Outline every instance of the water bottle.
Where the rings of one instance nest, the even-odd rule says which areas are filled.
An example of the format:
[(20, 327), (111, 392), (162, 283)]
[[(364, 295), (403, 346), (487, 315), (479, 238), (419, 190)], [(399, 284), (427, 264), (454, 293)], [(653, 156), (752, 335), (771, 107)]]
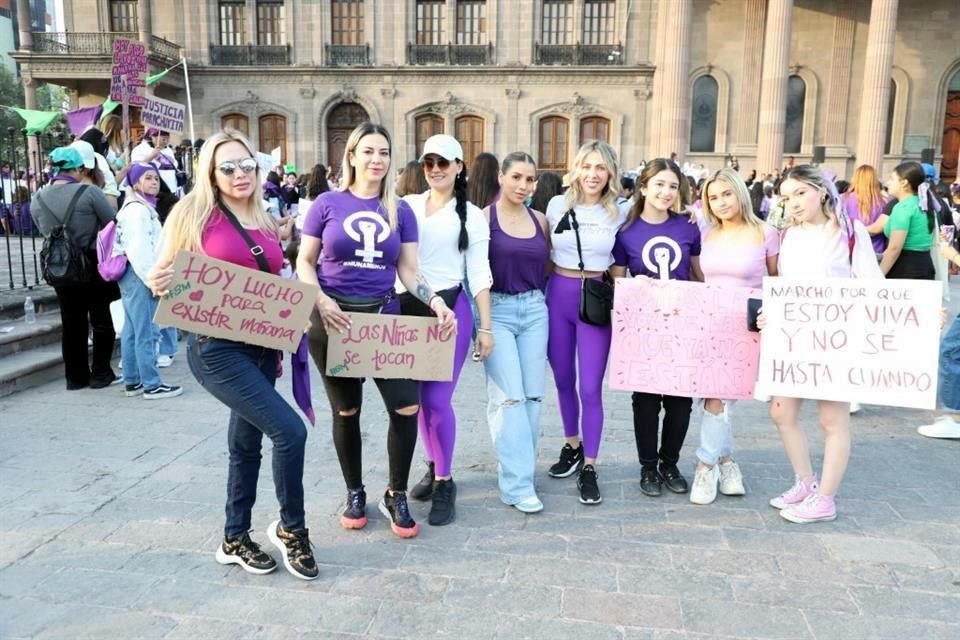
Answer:
[(27, 296), (24, 303), (25, 324), (36, 324), (36, 311), (34, 303), (31, 297)]

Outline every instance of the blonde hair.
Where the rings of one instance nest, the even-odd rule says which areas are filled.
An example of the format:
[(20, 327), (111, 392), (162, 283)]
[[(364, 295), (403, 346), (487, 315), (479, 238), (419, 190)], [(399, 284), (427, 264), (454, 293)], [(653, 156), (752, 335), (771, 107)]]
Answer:
[(100, 120), (97, 127), (102, 133), (110, 149), (117, 153), (123, 153), (124, 149), (123, 129), (121, 116), (111, 113), (107, 113)]
[(619, 172), (616, 153), (610, 145), (600, 140), (591, 140), (581, 146), (576, 155), (572, 170), (566, 175), (569, 185), (566, 195), (566, 209), (572, 209), (581, 202), (583, 195), (579, 180), (581, 175), (581, 167), (587, 155), (594, 152), (599, 154), (608, 172), (608, 180), (601, 193), (600, 204), (607, 209), (611, 221), (616, 219), (618, 215), (617, 197), (620, 193)]
[[(192, 191), (175, 205), (164, 228), (168, 246), (174, 254), (177, 250), (200, 251), (202, 247), (202, 236), (214, 212), (219, 207), (219, 196), (214, 177), (214, 158), (216, 150), (225, 143), (236, 142), (242, 144), (251, 157), (255, 158), (255, 154), (248, 140), (238, 131), (231, 129), (215, 133), (204, 143), (199, 153), (196, 174), (196, 183)], [(254, 190), (247, 200), (258, 228), (279, 237), (276, 222), (266, 209), (262, 194), (262, 186), (258, 168), (253, 177)]]
[(875, 170), (872, 166), (864, 164), (858, 167), (853, 174), (850, 191), (856, 196), (860, 218), (865, 223), (869, 223), (872, 210), (881, 205), (885, 202)]
[(369, 122), (364, 122), (357, 126), (351, 133), (346, 143), (341, 168), (343, 178), (339, 187), (339, 191), (347, 191), (356, 181), (356, 173), (350, 161), (350, 154), (354, 153), (363, 137), (376, 134), (382, 135), (387, 141), (391, 157), (390, 168), (384, 176), (381, 182), (379, 195), (381, 204), (386, 211), (390, 228), (395, 231), (398, 225), (397, 204), (393, 188), (393, 181), (392, 143), (389, 133), (383, 126)]
[(765, 223), (754, 213), (748, 189), (743, 179), (735, 169), (725, 168), (718, 171), (704, 183), (701, 193), (701, 200), (705, 219), (712, 225), (720, 225), (720, 220), (712, 209), (709, 198), (709, 189), (713, 184), (722, 183), (733, 189), (740, 209), (740, 213), (745, 223), (757, 231), (761, 244), (764, 239), (763, 227)]
[[(812, 165), (806, 164), (796, 166), (786, 172), (782, 178), (781, 187), (787, 180), (791, 179), (801, 182), (822, 192), (821, 208), (828, 221), (828, 225), (832, 223), (837, 229), (846, 228), (841, 221), (840, 216), (847, 216), (834, 183), (828, 179), (821, 169)], [(786, 221), (786, 226), (794, 226), (798, 223), (791, 216)]]

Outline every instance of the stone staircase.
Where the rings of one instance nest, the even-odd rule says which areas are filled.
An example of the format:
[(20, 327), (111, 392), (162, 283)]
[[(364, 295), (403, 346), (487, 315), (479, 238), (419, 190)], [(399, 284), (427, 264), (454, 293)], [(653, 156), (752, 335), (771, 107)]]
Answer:
[[(56, 296), (51, 287), (41, 286), (29, 290), (21, 289), (0, 293), (0, 397), (8, 396), (18, 391), (63, 378), (63, 364), (60, 345), (62, 328)], [(28, 324), (24, 321), (23, 304), (28, 295), (33, 299), (37, 315), (36, 323)]]

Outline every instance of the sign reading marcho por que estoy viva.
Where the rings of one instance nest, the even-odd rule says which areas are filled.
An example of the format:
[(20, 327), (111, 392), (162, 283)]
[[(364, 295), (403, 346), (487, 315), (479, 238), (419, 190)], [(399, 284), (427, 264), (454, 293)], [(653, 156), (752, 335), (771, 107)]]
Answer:
[(317, 287), (187, 251), (180, 251), (174, 262), (174, 278), (168, 293), (161, 298), (154, 320), (159, 326), (173, 326), (196, 334), (247, 343), (290, 352), (296, 351), (310, 318), (318, 292)]
[(938, 281), (863, 279), (791, 279), (766, 277), (763, 284), (763, 313), (766, 323), (762, 333), (760, 363), (757, 388), (762, 394), (927, 409), (934, 409), (936, 401), (942, 284)]

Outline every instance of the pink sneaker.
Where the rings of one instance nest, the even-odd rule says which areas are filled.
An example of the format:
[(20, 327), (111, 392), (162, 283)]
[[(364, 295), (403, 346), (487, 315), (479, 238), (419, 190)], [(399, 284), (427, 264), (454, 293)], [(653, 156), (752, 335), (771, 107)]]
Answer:
[(773, 507), (781, 510), (800, 503), (817, 490), (818, 486), (816, 475), (804, 480), (796, 476), (795, 484), (788, 490), (782, 494), (770, 500), (769, 504)]
[(801, 503), (787, 507), (780, 512), (781, 517), (791, 522), (803, 524), (816, 522), (831, 521), (836, 519), (836, 510), (834, 496), (822, 496), (817, 493), (812, 493)]

